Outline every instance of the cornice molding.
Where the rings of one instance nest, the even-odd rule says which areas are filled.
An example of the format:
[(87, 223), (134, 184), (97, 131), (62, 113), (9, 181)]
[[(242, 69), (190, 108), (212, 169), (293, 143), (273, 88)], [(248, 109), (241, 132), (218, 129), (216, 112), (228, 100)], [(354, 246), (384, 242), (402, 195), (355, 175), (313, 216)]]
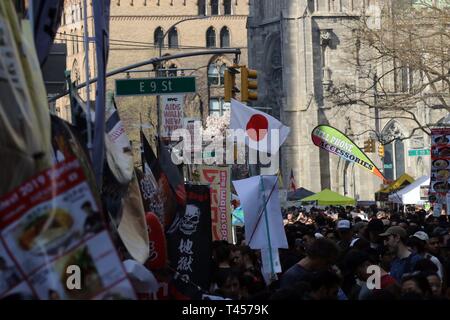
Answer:
[[(197, 16), (183, 16), (179, 15), (167, 16), (161, 16), (139, 15), (112, 15), (110, 20), (123, 21), (135, 20), (158, 21), (176, 21), (195, 17)], [(207, 19), (200, 19), (198, 20), (211, 21), (221, 21), (238, 20), (242, 20), (247, 19), (248, 15), (223, 15), (221, 16), (212, 16)], [(190, 20), (193, 21), (198, 21), (196, 20)]]

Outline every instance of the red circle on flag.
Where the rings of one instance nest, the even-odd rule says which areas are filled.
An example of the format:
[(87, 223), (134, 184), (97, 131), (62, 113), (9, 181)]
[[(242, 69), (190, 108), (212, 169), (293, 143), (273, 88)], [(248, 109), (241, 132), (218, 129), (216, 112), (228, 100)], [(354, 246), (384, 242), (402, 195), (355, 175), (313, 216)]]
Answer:
[(253, 140), (258, 141), (262, 141), (260, 140), (264, 139), (267, 134), (268, 126), (268, 122), (267, 118), (262, 115), (258, 114), (256, 114), (251, 117), (247, 124), (246, 128), (248, 136)]

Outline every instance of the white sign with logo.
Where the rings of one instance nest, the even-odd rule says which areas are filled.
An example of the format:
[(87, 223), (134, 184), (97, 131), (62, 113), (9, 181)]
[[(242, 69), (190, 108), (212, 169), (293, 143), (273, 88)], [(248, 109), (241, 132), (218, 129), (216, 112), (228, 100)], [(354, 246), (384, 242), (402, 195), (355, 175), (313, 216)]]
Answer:
[(162, 96), (161, 99), (162, 103), (161, 104), (161, 137), (171, 137), (172, 132), (183, 127), (184, 100), (185, 95), (172, 95), (170, 96)]

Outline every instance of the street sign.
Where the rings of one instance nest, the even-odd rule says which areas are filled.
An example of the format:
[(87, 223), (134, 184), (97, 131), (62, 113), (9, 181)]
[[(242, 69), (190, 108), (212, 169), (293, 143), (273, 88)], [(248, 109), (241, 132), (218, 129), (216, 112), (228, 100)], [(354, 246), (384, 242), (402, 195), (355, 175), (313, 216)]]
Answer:
[(408, 156), (426, 156), (430, 155), (430, 150), (428, 149), (411, 149), (413, 150), (408, 150)]
[(134, 79), (120, 79), (116, 80), (116, 96), (136, 96), (143, 95), (141, 96), (158, 95), (166, 95), (182, 93), (196, 93), (196, 81), (195, 77), (175, 77), (173, 78), (156, 78)]

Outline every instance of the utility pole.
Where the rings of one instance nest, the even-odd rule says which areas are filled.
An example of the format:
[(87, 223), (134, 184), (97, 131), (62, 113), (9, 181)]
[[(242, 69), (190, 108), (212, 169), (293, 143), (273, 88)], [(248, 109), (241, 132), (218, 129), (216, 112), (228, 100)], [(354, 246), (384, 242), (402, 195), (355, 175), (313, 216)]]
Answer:
[(84, 2), (83, 7), (84, 5), (84, 38), (85, 54), (85, 58), (86, 64), (85, 62), (86, 84), (86, 106), (87, 112), (86, 110), (87, 132), (87, 144), (88, 154), (92, 160), (92, 121), (90, 103), (90, 78), (89, 55), (89, 34), (88, 21), (87, 17), (88, 15), (88, 11), (87, 0), (83, 0)]

